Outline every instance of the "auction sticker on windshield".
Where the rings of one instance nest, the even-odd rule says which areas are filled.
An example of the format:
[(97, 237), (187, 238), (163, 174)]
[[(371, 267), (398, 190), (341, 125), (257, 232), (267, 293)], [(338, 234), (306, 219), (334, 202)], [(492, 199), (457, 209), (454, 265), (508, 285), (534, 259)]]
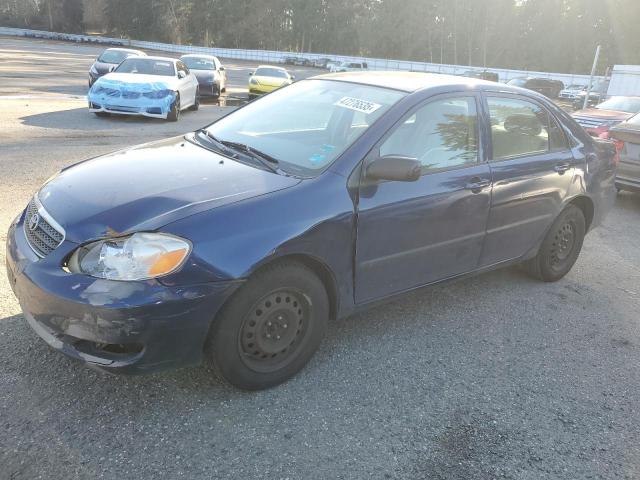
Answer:
[(351, 97), (344, 97), (339, 100), (335, 105), (353, 110), (367, 114), (373, 113), (382, 106), (382, 105), (371, 102), (364, 100)]

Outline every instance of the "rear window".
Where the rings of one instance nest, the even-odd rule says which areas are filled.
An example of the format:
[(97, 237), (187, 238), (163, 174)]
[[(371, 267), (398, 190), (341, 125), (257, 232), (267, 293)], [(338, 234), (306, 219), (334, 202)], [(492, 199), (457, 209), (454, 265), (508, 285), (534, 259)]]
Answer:
[(609, 110), (620, 111), (630, 113), (636, 113), (640, 112), (640, 97), (626, 97), (616, 96), (618, 97), (613, 97), (598, 105), (594, 108), (605, 110)]

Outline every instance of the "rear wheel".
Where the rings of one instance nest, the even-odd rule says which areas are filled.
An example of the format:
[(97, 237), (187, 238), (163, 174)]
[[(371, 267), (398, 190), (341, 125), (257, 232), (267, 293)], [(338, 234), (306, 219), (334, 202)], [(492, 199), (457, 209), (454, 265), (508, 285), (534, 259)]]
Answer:
[(180, 116), (181, 107), (180, 102), (180, 97), (178, 93), (176, 93), (176, 97), (167, 116), (167, 120), (171, 122), (176, 122), (179, 120)]
[(572, 268), (581, 250), (586, 229), (586, 223), (584, 215), (581, 209), (574, 205), (569, 205), (558, 217), (554, 222), (543, 241), (538, 254), (533, 258), (525, 262), (525, 267), (532, 276), (540, 280), (547, 282), (557, 281), (566, 275)]
[(214, 321), (207, 342), (206, 355), (216, 372), (229, 383), (242, 389), (253, 390), (268, 388), (281, 383), (293, 376), (306, 364), (318, 348), (325, 333), (329, 312), (329, 301), (323, 284), (311, 270), (299, 263), (284, 263), (265, 268), (254, 276), (232, 297)]

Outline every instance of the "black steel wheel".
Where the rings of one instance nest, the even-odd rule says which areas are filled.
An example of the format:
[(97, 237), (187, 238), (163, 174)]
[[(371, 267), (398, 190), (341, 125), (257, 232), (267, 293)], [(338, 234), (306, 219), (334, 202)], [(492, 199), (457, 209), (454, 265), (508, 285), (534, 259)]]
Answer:
[(200, 104), (200, 95), (199, 88), (196, 90), (194, 104), (189, 108), (193, 111), (195, 111), (199, 110)]
[(325, 332), (329, 314), (329, 300), (323, 283), (309, 268), (296, 262), (283, 262), (266, 267), (255, 274), (228, 301), (213, 321), (205, 348), (205, 356), (219, 376), (230, 384), (243, 389), (252, 390), (264, 389), (282, 383), (297, 373), (311, 358), (320, 344)]
[(575, 263), (581, 250), (586, 229), (586, 223), (584, 215), (581, 209), (574, 205), (569, 205), (558, 217), (552, 225), (544, 239), (537, 255), (525, 263), (526, 270), (534, 277), (547, 282), (557, 281), (568, 273)]

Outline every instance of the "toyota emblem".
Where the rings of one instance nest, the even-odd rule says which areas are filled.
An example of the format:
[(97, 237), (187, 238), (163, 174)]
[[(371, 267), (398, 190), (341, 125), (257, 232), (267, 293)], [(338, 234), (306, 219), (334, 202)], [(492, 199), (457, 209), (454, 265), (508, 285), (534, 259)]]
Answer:
[(28, 228), (30, 231), (34, 231), (37, 229), (39, 222), (40, 218), (38, 214), (34, 213), (29, 219), (28, 224)]

